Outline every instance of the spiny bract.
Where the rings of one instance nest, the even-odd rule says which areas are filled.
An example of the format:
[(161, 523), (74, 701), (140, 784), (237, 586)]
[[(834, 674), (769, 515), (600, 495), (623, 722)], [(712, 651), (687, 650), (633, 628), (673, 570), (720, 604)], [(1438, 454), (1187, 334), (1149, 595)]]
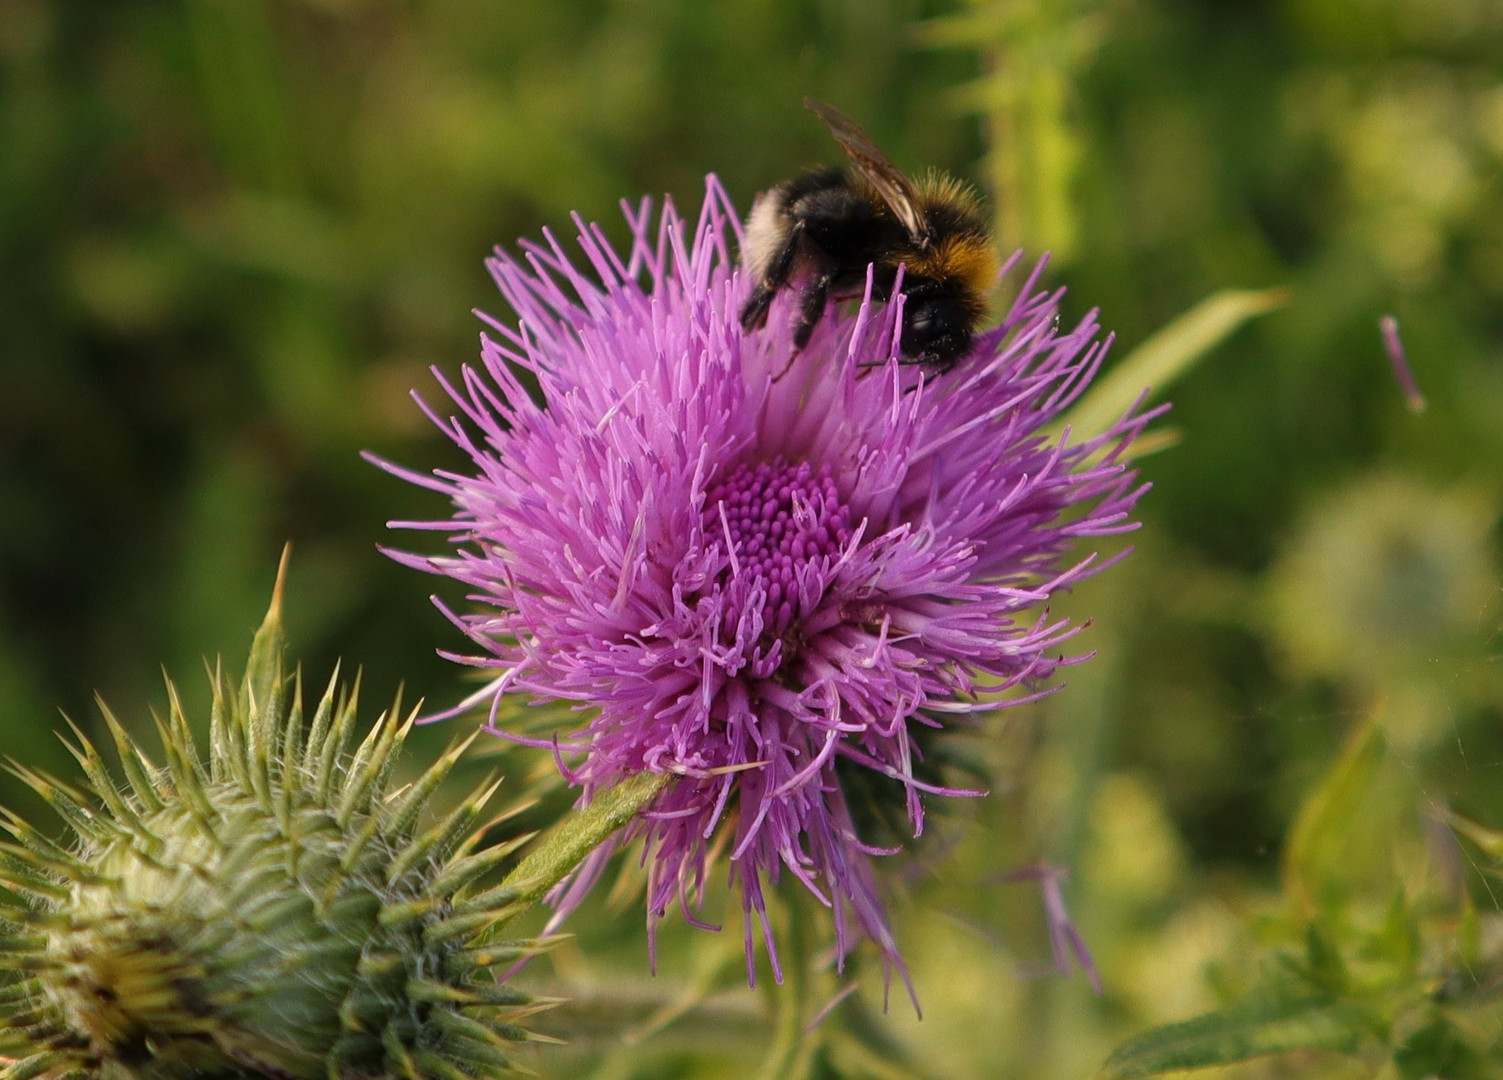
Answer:
[(0, 920), (6, 973), (0, 976), (0, 1049), (3, 1080), (37, 1077), (124, 1080), (266, 1077), (274, 1080), (474, 1077), (506, 1069), (513, 1043), (530, 1037), (516, 1024), (543, 1004), (497, 981), (486, 969), (537, 949), (537, 943), (492, 941), (516, 890), (478, 884), (520, 841), (476, 851), (479, 817), (495, 786), (475, 791), (437, 824), (420, 832), (417, 823), (463, 747), (454, 748), (411, 785), (394, 789), (391, 767), (408, 728), (386, 715), (354, 749), (355, 697), (329, 686), (306, 729), (297, 686), (284, 686), (279, 601), (274, 599), (240, 687), (216, 671), (209, 759), (201, 762), (175, 692), (160, 731), (167, 764), (155, 767), (105, 709), (127, 782), (117, 787), (96, 749), (80, 735), (74, 751), (87, 773), (86, 793), (18, 766), (14, 770), (59, 812), (76, 838), (59, 845), (8, 810), (3, 825), (17, 841), (0, 846)]

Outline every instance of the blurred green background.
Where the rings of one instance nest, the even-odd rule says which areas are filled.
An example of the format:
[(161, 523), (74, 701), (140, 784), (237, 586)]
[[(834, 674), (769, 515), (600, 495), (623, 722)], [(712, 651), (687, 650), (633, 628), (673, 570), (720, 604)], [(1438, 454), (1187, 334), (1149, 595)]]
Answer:
[[(1068, 312), (1099, 306), (1122, 354), (1218, 288), (1285, 286), (1287, 304), (1242, 329), (1171, 388), (1179, 444), (1140, 463), (1152, 483), (1132, 559), (1068, 599), (1098, 658), (1069, 672), (1067, 691), (1009, 720), (981, 749), (999, 775), (995, 797), (938, 840), (894, 907), (928, 1017), (878, 1019), (933, 1077), (1087, 1077), (1120, 1038), (1216, 1005), (1220, 971), (1277, 880), (1281, 847), (1297, 807), (1381, 699), (1383, 738), (1416, 803), (1440, 800), (1478, 820), (1503, 824), (1503, 613), (1499, 569), (1503, 466), (1503, 7), (1494, 0), (951, 0), (702, 3), (662, 0), (0, 0), (0, 752), (68, 774), (57, 709), (88, 726), (96, 690), (139, 725), (162, 700), (161, 665), (202, 705), (202, 657), (239, 658), (262, 613), (282, 542), (294, 542), (288, 627), (307, 670), (320, 683), (337, 657), (362, 668), (369, 702), (407, 692), (448, 705), (464, 688), (437, 649), (463, 645), (426, 599), (435, 585), (378, 554), (386, 519), (439, 516), (442, 505), (360, 461), (362, 448), (423, 468), (460, 463), (406, 397), (477, 355), (475, 307), (503, 313), (480, 262), (490, 247), (582, 214), (622, 237), (617, 200), (666, 193), (693, 207), (711, 170), (744, 208), (756, 192), (835, 153), (803, 95), (838, 104), (907, 169), (937, 165), (975, 182), (993, 199), (1003, 246), (1054, 251), (1049, 281), (1069, 285)], [(1040, 859), (1072, 868), (1066, 890), (1107, 982), (1099, 998), (1078, 977), (1030, 977), (1049, 958), (1035, 892), (997, 876)], [(598, 988), (644, 967), (638, 909), (598, 904), (580, 923), (585, 950), (563, 954), (552, 977)], [(629, 1056), (595, 1055), (588, 1039), (535, 1062), (548, 1075), (691, 1075), (753, 1075), (749, 1066), (683, 1051), (668, 1031)], [(709, 962), (703, 936), (673, 935), (656, 982), (633, 982), (635, 1024)], [(1429, 411), (1411, 414), (1394, 383), (1376, 328), (1382, 314), (1397, 315)], [(731, 988), (722, 1001), (726, 1031), (754, 1021), (766, 1000)], [(1236, 1075), (1366, 1075), (1325, 1059)], [(28, 793), (6, 777), (0, 799), (32, 808)]]

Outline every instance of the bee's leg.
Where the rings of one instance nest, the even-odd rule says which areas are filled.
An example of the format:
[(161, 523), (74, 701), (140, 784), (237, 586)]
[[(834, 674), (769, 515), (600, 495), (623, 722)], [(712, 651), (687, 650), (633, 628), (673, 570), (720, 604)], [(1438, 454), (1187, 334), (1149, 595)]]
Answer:
[(769, 262), (740, 315), (740, 320), (743, 330), (748, 331), (761, 328), (765, 323), (770, 305), (776, 293), (788, 284), (792, 276), (800, 246), (803, 240), (804, 226), (801, 221), (795, 221), (790, 224), (783, 242)]
[(814, 329), (823, 316), (833, 276), (830, 272), (820, 272), (809, 283), (801, 298), (801, 312), (799, 321), (795, 329), (793, 340), (795, 351), (801, 350), (808, 342)]
[(801, 297), (801, 314), (793, 334), (793, 345), (787, 364), (773, 379), (777, 383), (791, 368), (794, 362), (808, 342), (814, 329), (823, 315), (833, 275), (822, 271), (811, 280)]
[(742, 310), (740, 316), (740, 322), (743, 330), (748, 332), (761, 328), (765, 325), (770, 305), (776, 291), (763, 283), (758, 283)]

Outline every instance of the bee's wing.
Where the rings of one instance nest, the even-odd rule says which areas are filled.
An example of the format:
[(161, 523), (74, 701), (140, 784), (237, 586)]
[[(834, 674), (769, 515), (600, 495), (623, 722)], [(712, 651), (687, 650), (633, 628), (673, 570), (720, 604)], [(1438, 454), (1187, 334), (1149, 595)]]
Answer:
[(916, 188), (912, 181), (887, 158), (857, 124), (832, 106), (806, 97), (804, 106), (824, 120), (836, 142), (866, 180), (878, 193), (913, 239), (926, 246), (930, 239), (929, 225), (918, 205)]

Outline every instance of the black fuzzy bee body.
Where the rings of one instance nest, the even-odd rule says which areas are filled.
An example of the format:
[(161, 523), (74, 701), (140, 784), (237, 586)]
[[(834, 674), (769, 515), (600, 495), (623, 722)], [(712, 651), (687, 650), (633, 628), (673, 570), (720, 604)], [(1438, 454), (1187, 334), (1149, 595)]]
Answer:
[(762, 327), (775, 294), (798, 283), (800, 302), (793, 338), (796, 351), (806, 345), (829, 300), (858, 296), (864, 291), (870, 266), (874, 298), (891, 300), (901, 266), (904, 303), (900, 348), (904, 357), (946, 372), (969, 351), (975, 329), (985, 312), (984, 294), (996, 276), (998, 261), (976, 199), (966, 188), (944, 174), (932, 173), (916, 184), (890, 163), (853, 122), (827, 105), (806, 101), (826, 122), (855, 167), (812, 169), (768, 191), (755, 205), (746, 223), (742, 262), (756, 284), (740, 316), (745, 330)]

